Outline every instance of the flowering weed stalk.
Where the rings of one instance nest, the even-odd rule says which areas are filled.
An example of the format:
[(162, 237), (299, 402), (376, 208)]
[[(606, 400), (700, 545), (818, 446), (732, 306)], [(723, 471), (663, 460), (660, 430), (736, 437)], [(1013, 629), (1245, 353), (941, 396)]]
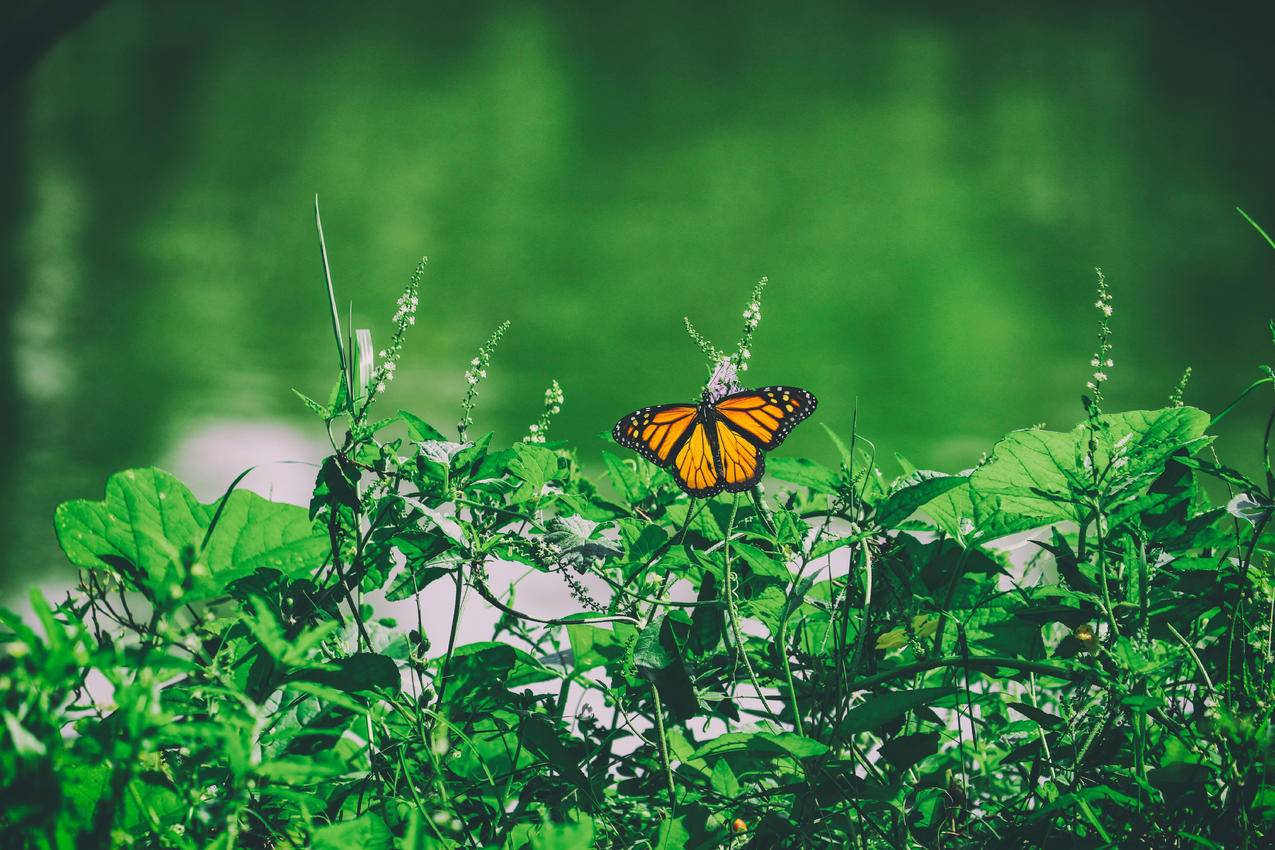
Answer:
[(1097, 298), (1094, 304), (1099, 313), (1099, 328), (1097, 349), (1091, 358), (1090, 365), (1094, 370), (1090, 379), (1085, 385), (1092, 394), (1092, 410), (1095, 414), (1100, 412), (1103, 398), (1102, 386), (1109, 378), (1109, 370), (1114, 367), (1114, 361), (1110, 354), (1112, 350), (1110, 320), (1113, 314), (1112, 297), (1101, 268), (1095, 268), (1098, 277)]
[(368, 385), (366, 399), (359, 418), (364, 416), (377, 396), (383, 393), (395, 378), (408, 328), (414, 326), (420, 301), (419, 296), (420, 285), (428, 263), (428, 257), (422, 257), (402, 293), (397, 300), (392, 320), (394, 327), (389, 345), (378, 352), (376, 368)]
[(556, 378), (546, 390), (544, 396), (544, 405), (540, 418), (529, 426), (529, 433), (523, 438), (523, 442), (534, 443), (545, 443), (549, 426), (553, 416), (559, 415), (564, 399), (564, 394)]
[(472, 412), (476, 403), (479, 385), (487, 376), (487, 369), (490, 364), (491, 359), (503, 336), (511, 324), (506, 320), (497, 327), (479, 349), (477, 356), (472, 359), (464, 377), (467, 385), (465, 397), (462, 402), (462, 413), (457, 425), (458, 438), (463, 442), (467, 439), (468, 427), (473, 424)]

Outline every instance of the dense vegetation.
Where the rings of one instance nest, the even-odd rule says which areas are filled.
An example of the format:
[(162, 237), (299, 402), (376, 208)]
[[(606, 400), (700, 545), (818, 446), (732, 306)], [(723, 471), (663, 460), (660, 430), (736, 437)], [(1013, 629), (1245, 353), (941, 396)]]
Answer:
[[(604, 473), (587, 475), (571, 447), (545, 440), (563, 396), (554, 384), (528, 437), (506, 448), (470, 433), (477, 393), (504, 326), (474, 358), (455, 439), (406, 411), (384, 419), (373, 414), (416, 316), (422, 265), (397, 305), (391, 342), (376, 354), (365, 331), (348, 340), (334, 315), (342, 371), (326, 404), (304, 398), (334, 438), (308, 508), (273, 503), (235, 486), (208, 505), (160, 469), (134, 469), (110, 477), (103, 501), (69, 501), (56, 512), (57, 535), (81, 582), (57, 605), (33, 592), (31, 621), (2, 612), (0, 779), (5, 847), (362, 848), (1068, 847), (1258, 847), (1275, 833), (1271, 735), (1275, 593), (1269, 427), (1256, 482), (1222, 462), (1208, 431), (1220, 418), (1181, 403), (1181, 386), (1163, 409), (1105, 413), (1101, 391), (1111, 372), (1110, 295), (1099, 285), (1100, 336), (1080, 424), (1068, 432), (1034, 428), (1008, 433), (971, 470), (949, 475), (882, 460), (862, 435), (828, 433), (831, 464), (772, 455), (766, 490), (693, 501), (662, 471), (628, 453), (603, 453)], [(513, 564), (559, 576), (578, 603), (550, 622), (527, 616), (488, 576)], [(491, 642), (457, 645), (454, 613), (477, 596), (504, 612)], [(377, 613), (374, 600), (418, 600), (416, 622), (397, 623)], [(1239, 398), (1270, 401), (1275, 377), (1267, 367)], [(424, 622), (453, 624), (446, 646), (426, 640)], [(425, 590), (455, 602), (453, 612), (418, 604)]]

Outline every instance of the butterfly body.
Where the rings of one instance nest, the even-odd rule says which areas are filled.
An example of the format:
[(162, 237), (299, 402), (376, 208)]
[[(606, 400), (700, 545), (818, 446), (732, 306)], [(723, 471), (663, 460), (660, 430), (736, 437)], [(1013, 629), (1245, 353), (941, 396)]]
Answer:
[(622, 418), (612, 430), (617, 443), (634, 450), (653, 463), (672, 472), (679, 485), (692, 496), (706, 498), (721, 492), (741, 492), (752, 488), (761, 478), (764, 471), (764, 452), (778, 446), (796, 424), (810, 415), (818, 404), (814, 395), (797, 387), (773, 386), (733, 393), (713, 401), (706, 393), (698, 404), (671, 404), (642, 408)]

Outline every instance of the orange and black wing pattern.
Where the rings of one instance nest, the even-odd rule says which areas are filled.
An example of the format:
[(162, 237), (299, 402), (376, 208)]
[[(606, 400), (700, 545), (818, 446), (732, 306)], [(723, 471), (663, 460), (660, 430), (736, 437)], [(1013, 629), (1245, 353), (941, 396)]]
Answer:
[(643, 408), (622, 418), (612, 430), (616, 443), (634, 450), (655, 464), (671, 471), (682, 488), (692, 496), (708, 497), (721, 491), (721, 479), (715, 454), (714, 436), (701, 417), (699, 406), (691, 404), (672, 404)]
[(817, 406), (817, 397), (803, 389), (786, 386), (771, 386), (736, 393), (726, 396), (715, 403), (714, 410), (732, 428), (759, 448), (768, 451), (778, 446), (797, 423), (809, 416)]
[(705, 498), (715, 495), (724, 488), (716, 451), (716, 445), (711, 427), (697, 416), (689, 434), (674, 454), (671, 470), (682, 489), (694, 497)]
[(795, 425), (816, 409), (817, 401), (812, 394), (800, 388), (777, 386), (735, 393), (711, 405), (674, 404), (643, 408), (621, 419), (613, 430), (614, 439), (621, 445), (634, 450), (658, 466), (671, 470), (680, 487), (693, 497), (706, 498), (723, 491), (742, 492), (752, 488), (764, 475), (764, 451), (779, 445)]
[(726, 424), (726, 420), (718, 418), (714, 423), (717, 450), (722, 488), (731, 492), (740, 492), (750, 489), (761, 480), (764, 470), (764, 456), (758, 446)]
[(675, 447), (686, 437), (691, 425), (698, 417), (698, 406), (691, 404), (669, 404), (640, 409), (622, 418), (615, 426), (612, 433), (616, 442), (625, 447), (632, 449), (659, 466), (668, 466)]

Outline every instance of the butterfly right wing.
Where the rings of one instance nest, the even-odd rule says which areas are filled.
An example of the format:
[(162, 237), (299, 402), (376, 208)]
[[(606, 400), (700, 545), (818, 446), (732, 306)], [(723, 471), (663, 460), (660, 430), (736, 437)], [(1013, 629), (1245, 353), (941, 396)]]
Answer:
[(696, 405), (684, 404), (669, 404), (640, 409), (624, 417), (614, 426), (612, 434), (617, 443), (638, 453), (658, 466), (665, 467), (670, 465), (674, 451), (688, 434), (689, 429), (697, 420), (698, 409)]

